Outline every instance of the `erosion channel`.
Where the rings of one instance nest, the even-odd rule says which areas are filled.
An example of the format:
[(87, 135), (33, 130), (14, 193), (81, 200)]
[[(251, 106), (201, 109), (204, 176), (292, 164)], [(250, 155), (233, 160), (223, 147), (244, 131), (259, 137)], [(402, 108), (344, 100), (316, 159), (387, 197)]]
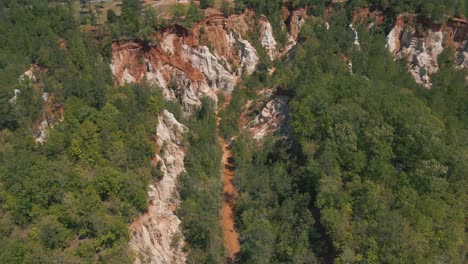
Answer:
[[(224, 244), (227, 251), (227, 257), (233, 261), (235, 260), (236, 255), (240, 250), (240, 245), (238, 237), (238, 234), (235, 229), (234, 214), (234, 203), (237, 195), (237, 191), (233, 183), (235, 166), (233, 160), (233, 154), (229, 147), (228, 143), (226, 141), (221, 135), (220, 131), (221, 117), (217, 114), (217, 126), (218, 140), (222, 150), (222, 168), (223, 190), (223, 202), (221, 212), (221, 222), (223, 233)], [(229, 99), (222, 106), (222, 108), (226, 107), (229, 103)]]

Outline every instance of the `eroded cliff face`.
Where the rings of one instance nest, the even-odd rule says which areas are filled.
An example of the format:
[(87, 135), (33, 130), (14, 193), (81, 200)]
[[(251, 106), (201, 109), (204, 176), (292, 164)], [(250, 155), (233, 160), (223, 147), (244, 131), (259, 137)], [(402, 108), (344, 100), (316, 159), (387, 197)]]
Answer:
[(296, 45), (299, 33), (305, 21), (306, 14), (306, 10), (302, 8), (295, 10), (291, 12), (287, 8), (283, 8), (283, 20), (281, 25), (284, 31), (287, 35), (287, 40), (285, 46), (279, 46), (274, 36), (273, 32), (273, 28), (271, 24), (264, 15), (259, 21), (260, 29), (260, 42), (262, 46), (266, 51), (268, 55), (271, 60), (281, 57), (285, 55)]
[(36, 142), (40, 143), (44, 143), (46, 141), (48, 134), (48, 130), (54, 127), (58, 122), (63, 122), (64, 118), (64, 110), (61, 103), (58, 102), (54, 93), (50, 94), (44, 92), (42, 95), (43, 103), (43, 109), (40, 123), (37, 127), (35, 137)]
[(254, 34), (260, 29), (260, 45), (265, 48), (270, 58), (274, 59), (287, 53), (296, 43), (298, 33), (304, 22), (304, 10), (296, 10), (286, 15), (288, 40), (284, 47), (279, 47), (274, 37), (271, 25), (266, 18), (262, 16), (257, 26), (253, 12), (249, 11), (227, 17), (220, 15), (213, 15), (198, 23), (190, 31), (180, 26), (175, 26), (162, 32), (155, 33), (152, 37), (152, 43), (146, 43), (140, 40), (115, 41), (112, 45), (112, 62), (110, 66), (118, 86), (127, 83), (139, 83), (145, 81), (160, 86), (167, 100), (179, 100), (187, 111), (200, 105), (202, 97), (209, 97), (217, 101), (216, 93), (220, 90), (231, 93), (241, 76), (253, 73), (259, 61), (257, 50), (254, 48), (255, 44), (248, 41), (248, 34)]
[(414, 15), (404, 14), (398, 17), (394, 26), (387, 37), (387, 48), (393, 54), (396, 59), (406, 60), (408, 65), (409, 70), (416, 82), (423, 85), (429, 89), (432, 85), (430, 79), (430, 75), (436, 73), (439, 68), (437, 59), (444, 49), (449, 48), (455, 51), (456, 57), (456, 68), (468, 68), (468, 50), (466, 38), (468, 34), (468, 21), (460, 19), (453, 19), (443, 24), (435, 24), (426, 19)]
[[(244, 107), (244, 110), (241, 116), (241, 127), (249, 132), (254, 139), (258, 140), (262, 140), (268, 135), (272, 135), (278, 132), (283, 135), (286, 135), (288, 131), (287, 118), (289, 111), (289, 98), (281, 89), (262, 89), (258, 94), (257, 100), (248, 102)], [(260, 112), (256, 116), (254, 112)]]
[(186, 263), (186, 255), (182, 250), (184, 243), (183, 236), (179, 225), (180, 221), (175, 212), (179, 202), (179, 198), (177, 190), (177, 178), (181, 173), (185, 171), (184, 164), (184, 152), (180, 143), (184, 133), (188, 130), (185, 126), (178, 122), (170, 112), (165, 110), (158, 116), (157, 137), (156, 142), (161, 149), (160, 153), (155, 156), (152, 162), (154, 166), (159, 166), (164, 175), (161, 180), (149, 186), (149, 203), (147, 212), (134, 221), (129, 227), (131, 235), (131, 247), (136, 254), (136, 259), (135, 263), (139, 264), (148, 263), (155, 263), (159, 264), (168, 263)]
[(29, 86), (41, 93), (42, 103), (42, 107), (40, 119), (34, 124), (33, 136), (36, 142), (41, 144), (46, 141), (48, 134), (48, 130), (52, 128), (59, 122), (63, 122), (64, 116), (64, 110), (61, 103), (57, 99), (55, 93), (50, 94), (44, 91), (45, 90), (43, 77), (47, 75), (47, 70), (35, 65), (31, 65), (29, 69), (20, 76), (18, 80), (20, 89), (15, 89), (14, 95), (10, 100), (10, 104), (15, 104), (18, 96), (21, 96), (21, 89)]
[[(112, 61), (110, 66), (115, 78), (115, 84), (138, 83), (146, 81), (161, 87), (165, 99), (179, 101), (187, 112), (200, 105), (202, 97), (209, 97), (216, 101), (218, 92), (231, 93), (242, 76), (252, 74), (260, 60), (255, 45), (263, 46), (267, 51), (272, 50), (271, 60), (287, 53), (295, 44), (300, 29), (304, 22), (303, 15), (304, 11), (295, 11), (286, 15), (288, 23), (288, 44), (284, 47), (278, 47), (274, 38), (271, 26), (265, 18), (257, 25), (253, 12), (247, 10), (245, 13), (225, 17), (221, 15), (213, 15), (194, 25), (191, 30), (176, 26), (154, 34), (150, 44), (139, 40), (116, 41), (112, 43)], [(176, 185), (178, 175), (184, 171), (184, 153), (180, 145), (182, 134), (187, 130), (166, 110), (159, 118), (157, 133), (157, 143), (161, 148), (160, 154), (155, 156), (154, 163), (160, 166), (164, 174), (160, 181), (150, 186), (148, 211), (130, 225), (131, 235), (130, 245), (137, 255), (136, 263), (184, 263), (187, 255), (182, 251), (184, 240), (179, 226), (180, 221), (174, 213), (179, 203)], [(271, 98), (272, 102), (266, 104), (263, 117), (258, 118), (258, 127), (257, 137), (261, 138), (278, 126), (275, 122), (282, 119), (277, 112), (288, 104), (282, 99)], [(258, 34), (259, 30), (267, 27), (267, 31), (260, 31), (260, 43), (248, 42), (249, 34)], [(267, 42), (263, 41), (265, 33), (269, 36)]]
[(138, 40), (124, 41), (117, 41), (112, 44), (113, 55), (111, 68), (118, 85), (123, 85), (127, 83), (138, 83), (144, 81), (160, 86), (163, 90), (163, 94), (167, 100), (179, 100), (186, 111), (201, 104), (200, 98), (209, 97), (216, 101), (216, 92), (220, 90), (231, 92), (242, 74), (250, 74), (254, 71), (258, 61), (257, 53), (252, 44), (245, 40), (247, 32), (252, 26), (247, 23), (250, 15), (244, 14), (225, 18), (219, 15), (215, 15), (199, 23), (190, 31), (178, 26), (155, 34), (153, 38), (153, 46)]

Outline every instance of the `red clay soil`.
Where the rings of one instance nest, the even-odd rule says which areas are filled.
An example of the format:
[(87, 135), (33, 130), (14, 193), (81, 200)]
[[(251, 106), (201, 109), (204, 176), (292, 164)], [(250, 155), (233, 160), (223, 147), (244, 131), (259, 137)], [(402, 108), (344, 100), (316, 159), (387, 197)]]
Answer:
[(236, 232), (235, 227), (233, 209), (233, 202), (237, 195), (237, 191), (232, 183), (233, 178), (233, 167), (230, 161), (232, 160), (232, 152), (228, 149), (227, 145), (223, 139), (219, 138), (220, 142), (222, 145), (222, 158), (223, 168), (222, 173), (224, 185), (223, 191), (224, 197), (221, 213), (221, 220), (223, 232), (223, 235), (225, 246), (228, 252), (228, 258), (234, 259), (236, 254), (240, 251), (240, 245), (238, 237), (238, 233)]
[[(218, 140), (222, 148), (222, 165), (223, 191), (223, 203), (221, 211), (221, 222), (223, 233), (224, 244), (227, 251), (227, 257), (234, 261), (236, 256), (236, 255), (240, 250), (239, 236), (235, 229), (234, 214), (234, 202), (238, 192), (232, 182), (234, 176), (233, 169), (234, 171), (233, 154), (225, 140), (219, 135)], [(221, 119), (218, 115), (217, 122), (218, 136), (219, 134), (219, 128)], [(230, 99), (229, 96), (222, 107), (224, 107), (229, 104)]]

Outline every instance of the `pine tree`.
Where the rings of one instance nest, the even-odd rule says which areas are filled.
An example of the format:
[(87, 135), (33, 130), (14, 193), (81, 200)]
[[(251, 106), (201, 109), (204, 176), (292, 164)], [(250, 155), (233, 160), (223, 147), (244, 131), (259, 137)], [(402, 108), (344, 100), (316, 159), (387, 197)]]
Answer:
[(203, 9), (205, 9), (209, 7), (213, 7), (214, 3), (214, 0), (200, 0), (200, 7)]
[(226, 15), (229, 15), (233, 13), (233, 11), (234, 11), (232, 6), (231, 3), (226, 0), (222, 0), (221, 4), (221, 8), (222, 12)]
[(123, 0), (122, 5), (121, 12), (121, 16), (124, 22), (125, 26), (125, 30), (127, 34), (129, 34), (137, 32), (139, 28), (139, 16), (141, 9), (141, 4), (140, 0)]
[(186, 22), (190, 24), (190, 25), (195, 22), (200, 20), (203, 16), (202, 12), (201, 12), (196, 4), (192, 1), (191, 0), (186, 16)]

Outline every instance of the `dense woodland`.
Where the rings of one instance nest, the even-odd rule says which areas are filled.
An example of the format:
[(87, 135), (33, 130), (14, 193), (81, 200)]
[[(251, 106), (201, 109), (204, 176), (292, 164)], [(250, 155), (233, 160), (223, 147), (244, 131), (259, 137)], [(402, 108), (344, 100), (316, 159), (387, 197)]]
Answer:
[[(291, 1), (291, 7), (310, 6), (311, 17), (302, 29), (298, 46), (284, 59), (271, 61), (260, 51), (261, 62), (253, 76), (244, 79), (234, 93), (230, 104), (222, 113), (221, 135), (228, 139), (237, 135), (231, 146), (235, 156), (235, 184), (239, 192), (235, 214), (241, 245), (238, 263), (430, 263), (434, 262), (455, 263), (466, 261), (466, 221), (468, 154), (466, 145), (468, 96), (465, 80), (466, 70), (453, 70), (454, 55), (448, 49), (439, 57), (440, 71), (432, 77), (433, 88), (429, 90), (415, 84), (404, 63), (395, 61), (384, 47), (386, 30), (390, 27), (396, 14), (403, 12), (420, 13), (436, 21), (452, 16), (467, 17), (467, 1), (379, 0), (354, 0), (335, 7), (329, 30), (325, 29), (321, 16), (331, 1), (315, 0)], [(181, 205), (177, 213), (181, 220), (190, 263), (222, 263), (224, 254), (219, 218), (222, 200), (219, 162), (221, 155), (217, 140), (213, 102), (207, 100), (188, 118), (184, 118), (177, 103), (164, 102), (159, 88), (145, 84), (114, 87), (109, 65), (111, 39), (134, 37), (147, 39), (150, 33), (169, 25), (150, 10), (143, 11), (139, 1), (124, 0), (120, 16), (108, 11), (106, 24), (100, 26), (97, 34), (82, 29), (85, 23), (67, 1), (21, 0), (0, 0), (0, 147), (0, 263), (131, 263), (133, 256), (128, 247), (129, 236), (127, 225), (147, 207), (147, 185), (162, 175), (150, 165), (151, 156), (159, 150), (151, 139), (155, 133), (158, 113), (166, 107), (190, 128), (184, 144), (189, 146), (185, 160), (187, 173), (180, 177)], [(254, 99), (256, 91), (265, 87), (282, 87), (291, 97), (289, 119), (292, 130), (288, 135), (274, 135), (259, 143), (237, 128), (240, 109), (248, 99)], [(389, 15), (385, 26), (374, 31), (357, 26), (362, 48), (356, 49), (352, 43), (352, 35), (347, 29), (353, 9), (369, 5), (377, 6)], [(53, 128), (44, 144), (35, 144), (33, 134), (42, 115), (42, 92), (54, 93), (64, 109), (65, 119)], [(222, 1), (222, 9), (226, 14), (240, 11), (248, 7), (268, 16), (280, 43), (285, 37), (279, 26), (282, 1), (237, 0), (232, 4)], [(201, 1), (200, 6), (192, 4), (176, 13), (176, 21), (188, 27), (202, 17), (202, 8), (213, 6), (215, 1)], [(41, 92), (30, 80), (17, 79), (32, 63), (46, 70), (40, 77), (45, 86)], [(353, 63), (353, 76), (340, 58), (345, 53)], [(10, 101), (16, 88), (21, 91), (13, 105)], [(272, 77), (267, 76), (267, 69), (273, 65), (277, 70)], [(256, 36), (250, 39), (256, 46)]]
[[(466, 152), (467, 98), (465, 78), (466, 71), (453, 71), (453, 54), (448, 50), (440, 56), (441, 71), (433, 77), (434, 87), (428, 90), (416, 85), (402, 62), (396, 62), (384, 48), (386, 35), (380, 30), (368, 33), (364, 27), (358, 29), (362, 45), (360, 49), (353, 47), (351, 34), (346, 30), (349, 14), (345, 7), (331, 18), (330, 30), (326, 30), (320, 19), (311, 19), (301, 31), (301, 42), (289, 60), (274, 63), (278, 73), (270, 82), (292, 92), (290, 116), (294, 132), (284, 141), (279, 141), (274, 137), (262, 143), (254, 142), (247, 136), (241, 137), (234, 142), (233, 149), (236, 156), (236, 184), (241, 196), (237, 201), (237, 221), (242, 243), (240, 263), (312, 263), (318, 260), (341, 263), (400, 263), (463, 262), (464, 255), (466, 196), (468, 156)], [(353, 76), (340, 58), (340, 54), (347, 54), (353, 62)]]
[[(112, 263), (127, 263), (132, 261), (128, 246), (129, 235), (127, 226), (137, 215), (145, 210), (147, 205), (146, 185), (158, 175), (151, 170), (150, 160), (157, 148), (150, 137), (155, 134), (157, 115), (164, 105), (160, 89), (144, 85), (114, 88), (105, 48), (89, 34), (81, 32), (72, 9), (66, 5), (48, 5), (46, 1), (0, 1), (0, 31), (4, 37), (0, 44), (0, 140), (0, 263), (87, 263), (91, 262)], [(19, 77), (33, 63), (48, 71), (40, 77), (44, 84), (44, 92), (54, 93), (66, 112), (64, 120), (51, 131), (45, 144), (36, 144), (32, 136), (42, 114), (41, 90), (34, 88), (31, 80), (17, 81)], [(21, 92), (13, 105), (10, 100), (13, 96), (13, 90), (18, 88)], [(62, 50), (58, 44), (66, 40), (67, 48)]]
[(191, 130), (186, 143), (191, 149), (184, 161), (186, 166), (187, 173), (181, 176), (181, 184), (180, 193), (183, 201), (177, 213), (180, 217), (182, 222), (182, 226), (186, 240), (189, 244), (187, 248), (190, 252), (188, 263), (201, 263), (222, 263), (224, 259), (224, 251), (222, 233), (219, 218), (219, 211), (221, 207), (223, 197), (221, 193), (222, 188), (222, 184), (220, 176), (221, 166), (220, 168), (221, 153), (216, 132), (216, 125), (215, 106), (213, 101), (205, 99), (201, 108), (194, 115), (192, 119), (189, 123)]

